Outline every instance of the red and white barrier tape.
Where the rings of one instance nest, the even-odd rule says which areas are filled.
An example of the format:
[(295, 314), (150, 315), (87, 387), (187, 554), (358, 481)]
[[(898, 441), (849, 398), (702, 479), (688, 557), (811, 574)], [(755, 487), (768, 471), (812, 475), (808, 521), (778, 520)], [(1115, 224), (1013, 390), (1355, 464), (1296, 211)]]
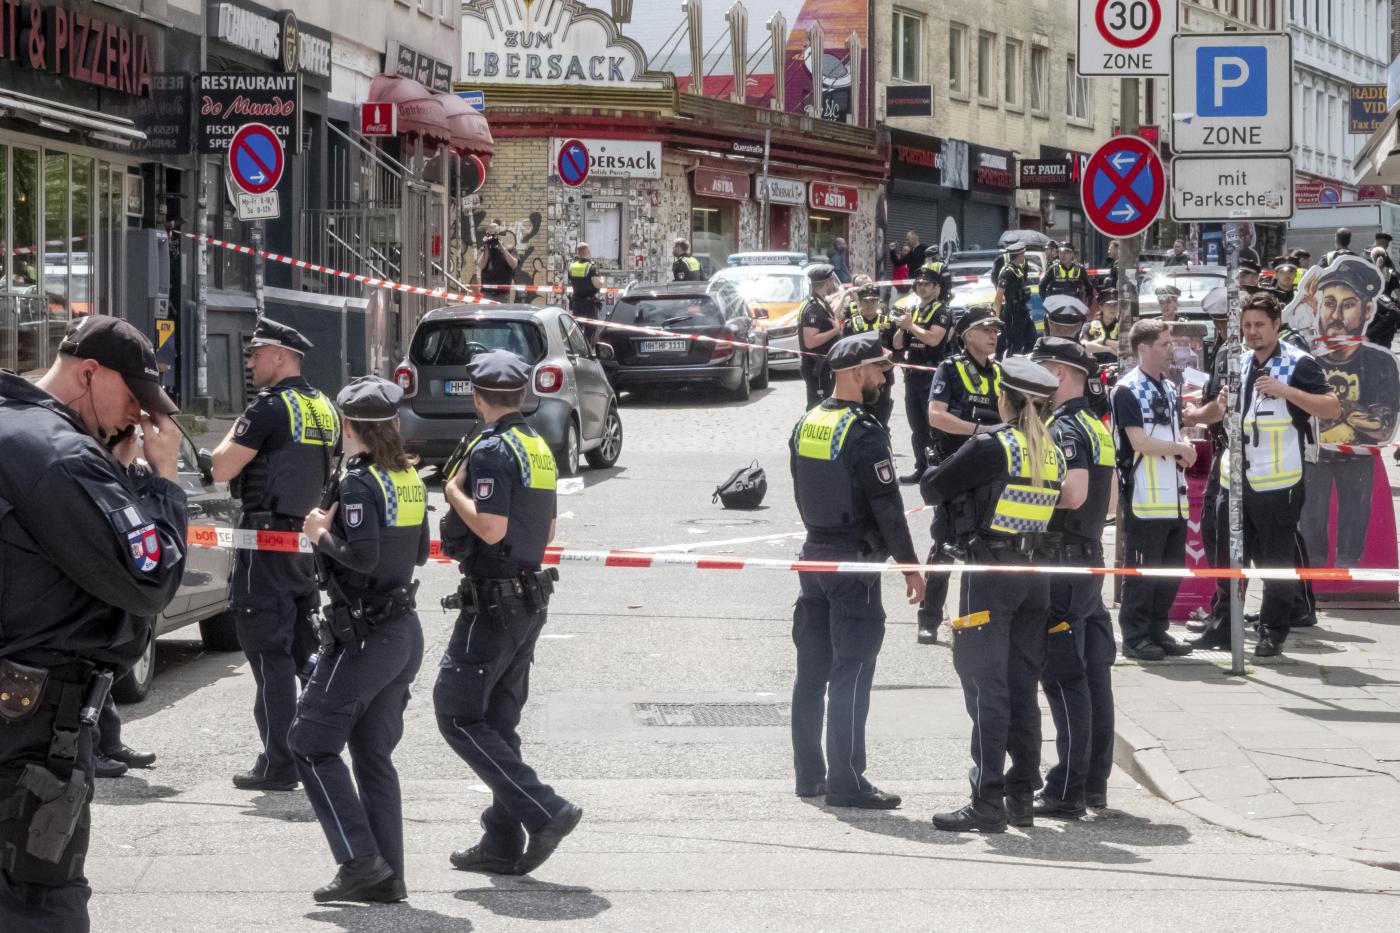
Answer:
[[(652, 569), (662, 567), (686, 567), (698, 570), (763, 570), (793, 572), (858, 573), (956, 572), (969, 573), (1051, 574), (1185, 578), (1334, 581), (1339, 582), (1400, 582), (1400, 569), (1294, 568), (1141, 568), (1075, 567), (997, 564), (906, 564), (778, 559), (774, 558), (720, 557), (627, 550), (598, 550), (552, 546), (546, 549), (544, 565), (579, 563), (611, 568)], [(190, 526), (187, 541), (194, 546), (287, 553), (312, 553), (305, 536), (294, 532), (257, 531), (206, 526)], [(442, 562), (451, 560), (442, 555), (440, 542), (432, 542), (431, 559)]]

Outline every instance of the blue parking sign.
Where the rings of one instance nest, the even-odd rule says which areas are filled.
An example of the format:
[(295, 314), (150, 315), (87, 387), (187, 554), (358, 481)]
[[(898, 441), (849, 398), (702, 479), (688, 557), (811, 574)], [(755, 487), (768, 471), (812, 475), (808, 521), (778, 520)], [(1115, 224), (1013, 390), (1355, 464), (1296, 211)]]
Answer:
[(1197, 50), (1196, 69), (1196, 115), (1202, 117), (1261, 117), (1269, 114), (1268, 81), (1268, 50), (1264, 45), (1204, 46)]

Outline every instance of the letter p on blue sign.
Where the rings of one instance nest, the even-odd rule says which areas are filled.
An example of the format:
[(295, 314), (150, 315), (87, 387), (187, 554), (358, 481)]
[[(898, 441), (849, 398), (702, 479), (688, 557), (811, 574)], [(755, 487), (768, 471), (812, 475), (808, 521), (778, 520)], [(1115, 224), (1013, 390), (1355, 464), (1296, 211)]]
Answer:
[(1262, 117), (1268, 115), (1268, 48), (1256, 46), (1228, 46), (1200, 48), (1197, 52), (1196, 73), (1196, 112), (1198, 117)]

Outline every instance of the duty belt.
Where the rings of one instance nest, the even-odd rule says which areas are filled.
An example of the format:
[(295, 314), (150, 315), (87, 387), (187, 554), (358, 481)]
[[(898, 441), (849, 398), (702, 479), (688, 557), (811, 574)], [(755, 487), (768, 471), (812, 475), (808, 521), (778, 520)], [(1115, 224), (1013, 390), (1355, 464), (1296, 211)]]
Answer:
[(264, 510), (244, 511), (241, 517), (240, 526), (247, 529), (264, 531), (299, 532), (303, 530), (305, 519)]
[(974, 536), (965, 550), (969, 558), (978, 562), (1002, 564), (1022, 564), (1030, 562), (1039, 543), (1037, 536), (1023, 535), (1014, 538), (985, 536)]
[(1079, 540), (1049, 539), (1041, 542), (1036, 551), (1037, 557), (1050, 563), (1065, 566), (1072, 566), (1087, 561), (1097, 561), (1102, 555), (1102, 545), (1098, 542), (1087, 540)]
[(532, 613), (542, 612), (547, 607), (559, 574), (557, 568), (551, 567), (536, 571), (522, 570), (517, 576), (504, 578), (489, 578), (464, 576), (457, 592), (441, 599), (443, 609), (483, 613), (500, 618), (501, 610), (512, 605)]

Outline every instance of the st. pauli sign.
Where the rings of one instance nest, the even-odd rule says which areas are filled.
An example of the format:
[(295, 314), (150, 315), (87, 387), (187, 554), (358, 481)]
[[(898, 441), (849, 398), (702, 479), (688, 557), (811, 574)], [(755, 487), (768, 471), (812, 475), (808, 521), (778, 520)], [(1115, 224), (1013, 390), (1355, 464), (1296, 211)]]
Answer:
[(63, 4), (46, 5), (34, 0), (0, 0), (0, 58), (35, 71), (44, 71), (127, 95), (143, 98), (151, 94), (152, 76), (150, 39), (145, 33), (125, 26), (103, 15), (73, 9)]

